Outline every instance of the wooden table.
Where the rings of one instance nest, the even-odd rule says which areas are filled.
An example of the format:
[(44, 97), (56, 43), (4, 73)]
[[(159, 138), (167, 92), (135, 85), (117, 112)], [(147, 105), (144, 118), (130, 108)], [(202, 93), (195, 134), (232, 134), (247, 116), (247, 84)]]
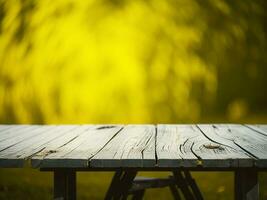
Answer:
[(28, 166), (54, 172), (54, 197), (67, 197), (75, 200), (76, 192), (76, 171), (115, 171), (119, 169), (145, 171), (171, 171), (175, 169), (186, 169), (192, 171), (235, 171), (235, 199), (258, 199), (258, 184), (257, 173), (267, 169), (267, 125), (209, 124), (200, 124), (198, 125), (84, 125), (0, 125), (0, 167), (14, 168)]

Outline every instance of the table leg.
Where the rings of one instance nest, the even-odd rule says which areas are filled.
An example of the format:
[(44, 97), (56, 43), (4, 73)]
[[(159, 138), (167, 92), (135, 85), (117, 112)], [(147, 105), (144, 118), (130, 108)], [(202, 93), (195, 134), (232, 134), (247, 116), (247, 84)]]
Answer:
[(256, 170), (248, 169), (240, 169), (236, 171), (235, 172), (235, 199), (238, 200), (258, 200), (259, 198), (259, 187), (257, 171)]
[[(128, 195), (128, 193), (131, 187), (135, 177), (137, 173), (137, 171), (133, 170), (128, 170), (124, 171), (118, 170), (113, 177), (112, 181), (107, 193), (106, 192), (105, 200), (118, 199), (123, 199), (121, 200), (127, 199)], [(140, 197), (140, 194), (139, 195)]]
[(115, 194), (118, 193), (117, 190), (120, 189), (120, 184), (121, 178), (123, 174), (123, 171), (121, 170), (117, 170), (119, 171), (116, 171), (114, 175), (111, 183), (104, 199), (104, 200), (108, 200), (112, 199)]
[(143, 190), (137, 191), (133, 194), (132, 200), (142, 200), (144, 196), (145, 190), (144, 188)]
[(128, 192), (131, 187), (135, 177), (136, 177), (137, 173), (137, 171), (133, 170), (128, 170), (126, 171), (125, 171), (123, 176), (121, 180), (121, 193), (122, 199), (126, 200), (128, 195)]
[(181, 198), (177, 188), (176, 185), (172, 185), (172, 183), (169, 187), (172, 194), (174, 200), (181, 200)]
[(178, 171), (173, 171), (173, 174), (177, 185), (180, 189), (185, 199), (190, 200), (188, 199), (193, 200), (195, 199), (195, 198), (192, 192), (193, 191), (190, 191), (187, 181), (183, 175), (182, 172), (177, 170)]
[(75, 200), (76, 198), (76, 172), (71, 170), (55, 170), (54, 173), (54, 199), (57, 200)]

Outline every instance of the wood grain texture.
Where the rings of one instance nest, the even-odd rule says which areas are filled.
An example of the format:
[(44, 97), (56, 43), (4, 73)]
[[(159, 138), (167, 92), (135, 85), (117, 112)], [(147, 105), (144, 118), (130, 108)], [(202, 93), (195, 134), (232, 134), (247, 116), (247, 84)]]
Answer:
[(18, 136), (20, 136), (35, 129), (40, 128), (40, 126), (36, 125), (15, 125), (11, 126), (7, 126), (9, 127), (5, 129), (0, 132), (0, 143), (9, 139), (10, 139), (14, 138), (13, 139)]
[(90, 159), (90, 166), (93, 167), (154, 167), (156, 163), (155, 152), (155, 126), (151, 125), (129, 125), (125, 126), (123, 130), (119, 132), (117, 136), (110, 141), (101, 151)]
[(244, 125), (251, 129), (259, 133), (267, 136), (267, 125)]
[(69, 125), (65, 125), (63, 126), (57, 126), (52, 129), (50, 129), (45, 132), (39, 133), (41, 134), (37, 136), (39, 137), (32, 137), (26, 140), (24, 140), (20, 142), (15, 145), (11, 146), (0, 152), (0, 160), (2, 160), (6, 159), (6, 161), (10, 162), (17, 159), (24, 161), (27, 161), (31, 156), (44, 149), (48, 143), (54, 140), (59, 139), (64, 140), (65, 136), (69, 133), (72, 133), (72, 129), (73, 130), (79, 126)]
[(54, 141), (47, 145), (46, 150), (42, 151), (39, 153), (33, 156), (32, 161), (32, 167), (53, 168), (62, 167), (71, 168), (80, 167), (80, 168), (84, 167), (88, 167), (88, 160), (103, 148), (123, 127), (120, 125), (106, 125), (104, 126), (84, 126), (85, 129), (72, 139), (66, 142), (65, 142), (60, 139)]
[(242, 165), (247, 166), (252, 166), (252, 158), (247, 155), (244, 151), (236, 146), (232, 145), (228, 142), (212, 140), (208, 137), (195, 125), (157, 125), (157, 141), (156, 146), (158, 161), (158, 166), (169, 167), (177, 167), (181, 166), (188, 167), (195, 167), (199, 165), (205, 167), (237, 167)]
[(0, 125), (0, 136), (3, 130), (4, 131), (12, 127), (14, 127), (14, 125)]
[(197, 166), (198, 159), (191, 150), (192, 142), (188, 140), (190, 138), (200, 134), (196, 132), (192, 131), (194, 126), (171, 125), (157, 125), (156, 149), (158, 161), (158, 166), (163, 167), (169, 167), (192, 166)]
[(241, 149), (248, 155), (253, 158), (254, 158), (253, 163), (258, 167), (266, 167), (267, 162), (267, 136), (252, 129), (242, 125), (232, 124), (229, 125), (225, 124), (218, 124), (214, 125), (199, 125), (200, 129), (202, 129), (206, 134), (211, 133), (215, 133), (212, 135), (218, 135), (216, 136), (222, 139), (220, 140), (228, 141), (237, 146)]
[(198, 167), (196, 166), (219, 168), (236, 167), (252, 167), (267, 168), (267, 125), (211, 124), (201, 124), (199, 125), (130, 125), (126, 126), (118, 125), (0, 125), (0, 167), (22, 167), (30, 163), (32, 167), (51, 168), (84, 168), (141, 167), (150, 167), (154, 168), (167, 167)]
[(1, 141), (0, 142), (0, 150), (1, 152), (7, 149), (24, 141), (29, 140), (35, 137), (37, 138), (41, 138), (39, 137), (44, 134), (49, 130), (53, 130), (56, 126), (30, 126), (29, 128), (27, 127), (15, 131), (10, 133), (9, 136)]

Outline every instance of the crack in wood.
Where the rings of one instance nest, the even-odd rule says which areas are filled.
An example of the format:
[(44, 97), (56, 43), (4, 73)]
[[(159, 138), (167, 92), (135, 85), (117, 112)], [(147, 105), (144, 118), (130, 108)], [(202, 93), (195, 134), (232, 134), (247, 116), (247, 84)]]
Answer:
[(263, 132), (265, 131), (261, 132), (263, 130), (253, 128), (252, 126), (242, 125), (245, 126), (247, 128), (252, 130), (264, 136), (267, 136), (267, 133)]
[[(216, 143), (216, 144), (227, 147), (231, 149), (236, 150), (234, 148), (230, 146), (216, 141), (207, 136), (201, 128), (197, 125), (196, 126), (204, 136), (212, 142)], [(214, 125), (212, 125), (213, 128), (216, 127), (215, 129), (219, 129)]]
[[(105, 167), (109, 166), (120, 167), (150, 167), (154, 166), (165, 167), (194, 167), (199, 166), (204, 167), (265, 167), (267, 162), (266, 152), (267, 150), (267, 125), (262, 125), (208, 124), (198, 125), (170, 125), (150, 126), (130, 125), (126, 128), (122, 126), (101, 125), (91, 126), (83, 125), (78, 127), (76, 131), (69, 126), (44, 126), (38, 130), (32, 128), (30, 133), (25, 133), (24, 137), (15, 134), (15, 129), (12, 133), (15, 137), (11, 140), (8, 139), (0, 144), (2, 148), (9, 148), (10, 145), (16, 145), (5, 151), (0, 153), (0, 165), (5, 166), (21, 166), (21, 163), (32, 161), (32, 167), (49, 167), (53, 166), (60, 167)], [(5, 137), (11, 137), (12, 135), (5, 135)]]
[(157, 143), (158, 129), (156, 124), (155, 127), (155, 154), (154, 152), (155, 156), (155, 166), (158, 166), (158, 161), (157, 148)]
[[(105, 148), (109, 143), (111, 141), (112, 141), (112, 139), (116, 137), (124, 128), (125, 127), (121, 127), (110, 139), (110, 140), (109, 140), (102, 146), (103, 147), (99, 149), (94, 155), (90, 156), (87, 160), (87, 166), (90, 167), (90, 160), (100, 152), (101, 152), (101, 150)], [(117, 126), (112, 126), (115, 127)]]
[(196, 157), (198, 159), (196, 165), (198, 166), (202, 166), (203, 162), (201, 157), (193, 150), (193, 147), (195, 143), (193, 141), (190, 148), (191, 151)]
[[(39, 128), (34, 129), (34, 131), (35, 133), (37, 129), (37, 131), (37, 133), (34, 135), (26, 135), (28, 136), (24, 138), (4, 148), (0, 150), (0, 152), (1, 152), (10, 148), (23, 142), (25, 139), (34, 138), (38, 136), (47, 132), (47, 131), (51, 131), (52, 129), (52, 127), (46, 127), (46, 129), (38, 127)], [(40, 130), (42, 131), (38, 132), (39, 130)], [(46, 130), (47, 129), (49, 130)]]
[[(258, 157), (244, 148), (240, 145), (234, 141), (233, 141), (235, 145), (236, 145), (248, 154), (248, 156), (249, 156), (255, 159), (260, 159)], [(255, 162), (254, 163), (255, 165)]]
[(57, 148), (60, 148), (67, 145), (68, 144), (80, 136), (81, 135), (76, 135), (76, 136), (72, 138), (68, 141), (62, 145)]
[[(45, 146), (40, 150), (26, 157), (25, 158), (25, 159), (29, 159), (33, 157), (34, 156), (40, 156), (38, 155), (39, 153), (41, 157), (44, 157), (51, 154), (51, 153), (55, 153), (59, 151), (57, 150), (48, 150), (44, 151), (46, 148), (47, 150), (47, 145), (51, 140), (50, 140), (45, 143), (44, 143), (40, 146), (35, 149), (37, 149), (44, 145), (46, 145), (46, 146)], [(52, 139), (54, 140), (60, 138), (64, 135), (70, 132), (75, 130), (78, 127), (75, 127), (69, 130), (64, 131), (59, 135), (56, 137)], [(59, 148), (69, 143), (73, 140), (79, 136), (77, 136), (73, 138), (72, 139), (61, 146)], [(44, 152), (44, 155), (41, 155), (41, 152)], [(21, 154), (20, 156), (22, 156)]]

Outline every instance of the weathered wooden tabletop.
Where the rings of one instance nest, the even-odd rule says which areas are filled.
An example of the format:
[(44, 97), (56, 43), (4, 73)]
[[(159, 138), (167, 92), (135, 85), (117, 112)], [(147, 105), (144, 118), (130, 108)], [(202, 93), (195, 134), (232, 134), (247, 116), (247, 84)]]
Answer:
[(250, 167), (267, 168), (267, 125), (211, 124), (201, 124), (199, 125), (100, 125), (0, 125), (0, 167), (21, 167), (30, 165), (35, 168), (91, 168), (132, 167), (149, 168), (180, 167), (211, 167), (215, 168), (234, 167)]

